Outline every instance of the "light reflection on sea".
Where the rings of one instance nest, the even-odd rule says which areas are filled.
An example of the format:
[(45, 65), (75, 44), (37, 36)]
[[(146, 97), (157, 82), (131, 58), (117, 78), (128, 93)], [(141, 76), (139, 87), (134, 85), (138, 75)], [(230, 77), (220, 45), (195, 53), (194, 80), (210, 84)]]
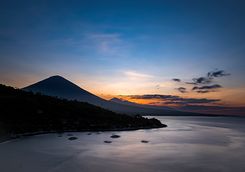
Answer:
[[(214, 172), (218, 171), (227, 172), (233, 171), (238, 172), (245, 172), (245, 118), (217, 117), (156, 117), (169, 126), (167, 128), (144, 130), (117, 132), (105, 132), (88, 134), (88, 132), (82, 133), (72, 133), (79, 139), (71, 141), (66, 138), (70, 137), (65, 132), (61, 138), (56, 134), (49, 134), (27, 137), (0, 144), (0, 171), (7, 172), (57, 171), (62, 172), (70, 171), (77, 172), (83, 171), (90, 172), (94, 171), (103, 172), (155, 172), (159, 171), (176, 172), (192, 171), (205, 172), (209, 171)], [(109, 138), (113, 134), (117, 134), (122, 137), (115, 139)], [(142, 143), (141, 140), (146, 140), (150, 143)], [(112, 141), (112, 143), (104, 143), (105, 140)]]

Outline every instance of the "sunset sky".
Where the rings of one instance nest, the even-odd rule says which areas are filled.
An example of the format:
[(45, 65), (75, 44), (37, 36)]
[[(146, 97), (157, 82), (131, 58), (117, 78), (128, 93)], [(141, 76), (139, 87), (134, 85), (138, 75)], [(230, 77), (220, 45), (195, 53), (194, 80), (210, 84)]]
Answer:
[[(1, 1), (0, 13), (0, 83), (21, 88), (53, 75), (60, 75), (70, 80), (85, 89), (97, 95), (108, 99), (116, 96), (131, 101), (161, 105), (166, 105), (173, 106), (181, 104), (223, 106), (245, 106), (245, 1), (227, 0), (148, 0), (108, 0), (58, 1), (18, 1)], [(171, 98), (171, 103), (167, 102)], [(166, 95), (175, 97), (166, 97)]]

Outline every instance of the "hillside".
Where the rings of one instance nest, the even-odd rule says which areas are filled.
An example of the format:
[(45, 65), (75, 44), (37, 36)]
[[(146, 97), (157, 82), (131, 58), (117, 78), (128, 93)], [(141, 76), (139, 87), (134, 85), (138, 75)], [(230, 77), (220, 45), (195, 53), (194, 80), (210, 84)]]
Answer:
[(10, 87), (0, 85), (0, 107), (1, 111), (0, 122), (2, 127), (6, 132), (11, 133), (47, 132), (53, 131), (57, 132), (70, 131), (104, 130), (119, 130), (128, 129), (151, 128), (166, 127), (166, 125), (162, 124), (157, 119), (149, 119), (139, 116), (129, 116), (115, 113), (93, 105), (76, 101), (67, 100), (28, 92)]

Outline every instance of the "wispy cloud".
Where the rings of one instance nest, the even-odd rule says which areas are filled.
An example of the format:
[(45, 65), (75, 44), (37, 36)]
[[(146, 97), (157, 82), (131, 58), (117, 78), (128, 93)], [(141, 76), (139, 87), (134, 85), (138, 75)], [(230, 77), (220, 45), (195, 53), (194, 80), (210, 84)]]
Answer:
[(122, 35), (118, 33), (113, 33), (93, 32), (86, 32), (74, 37), (64, 38), (64, 39), (52, 41), (54, 45), (62, 45), (72, 47), (86, 52), (87, 51), (91, 53), (96, 53), (100, 54), (100, 56), (106, 55), (107, 56), (111, 56), (115, 57), (116, 56), (120, 56), (125, 53), (125, 50), (129, 50), (129, 43), (124, 40)]
[[(195, 86), (189, 91), (194, 91), (197, 93), (207, 93), (211, 92), (218, 91), (218, 89), (222, 88), (222, 86), (218, 84), (214, 84), (213, 84), (215, 81), (215, 78), (222, 77), (230, 75), (230, 74), (225, 72), (224, 70), (220, 70), (216, 69), (216, 70), (208, 72), (205, 76), (193, 78), (191, 82), (182, 82), (181, 79), (173, 78), (172, 80), (176, 82), (180, 82), (184, 84), (193, 85)], [(187, 91), (188, 90), (184, 87), (181, 87), (177, 88), (177, 90), (182, 93), (186, 93)]]
[(133, 71), (125, 71), (124, 74), (125, 75), (129, 78), (132, 79), (148, 79), (153, 78), (153, 76), (148, 74), (141, 73)]
[(88, 39), (95, 45), (96, 45), (98, 51), (105, 53), (113, 53), (117, 52), (120, 48), (122, 45), (123, 47), (123, 42), (120, 34), (114, 33), (95, 33), (91, 34), (91, 33), (87, 35)]

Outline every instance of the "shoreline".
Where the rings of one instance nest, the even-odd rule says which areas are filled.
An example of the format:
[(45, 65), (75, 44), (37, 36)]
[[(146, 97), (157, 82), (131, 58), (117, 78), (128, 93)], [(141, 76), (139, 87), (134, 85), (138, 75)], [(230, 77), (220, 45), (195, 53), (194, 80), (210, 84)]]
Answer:
[(216, 114), (203, 114), (197, 115), (187, 114), (185, 115), (141, 115), (144, 117), (230, 117), (241, 118), (245, 118), (245, 115), (232, 115)]
[(5, 136), (0, 136), (0, 144), (6, 142), (16, 139), (21, 138), (32, 136), (46, 134), (57, 134), (73, 132), (102, 132), (119, 131), (117, 132), (124, 131), (132, 131), (146, 129), (146, 130), (151, 129), (156, 129), (169, 127), (165, 124), (162, 125), (164, 126), (148, 127), (135, 127), (127, 128), (109, 129), (100, 129), (94, 130), (90, 129), (78, 130), (73, 130), (55, 131), (44, 131), (28, 133), (16, 134), (5, 134)]
[[(55, 131), (44, 131), (29, 133), (18, 134), (14, 135), (7, 134), (5, 133), (2, 137), (0, 134), (0, 144), (6, 142), (16, 139), (24, 137), (46, 134), (53, 134), (57, 133), (58, 134), (62, 133), (77, 132), (100, 132), (121, 131), (134, 131), (144, 129), (148, 130), (149, 129), (156, 129), (169, 127), (165, 124), (161, 124), (164, 126), (148, 127), (137, 127), (125, 128), (107, 129), (91, 129), (77, 130), (73, 130)], [(215, 117), (213, 118), (220, 117), (228, 117), (241, 118), (245, 118), (244, 116), (236, 115), (205, 115), (195, 116), (189, 115), (177, 116), (177, 115), (174, 117)], [(156, 116), (159, 117), (172, 117), (174, 116), (170, 116), (166, 115), (167, 116)], [(154, 117), (152, 116), (148, 116), (146, 115), (142, 117)]]

